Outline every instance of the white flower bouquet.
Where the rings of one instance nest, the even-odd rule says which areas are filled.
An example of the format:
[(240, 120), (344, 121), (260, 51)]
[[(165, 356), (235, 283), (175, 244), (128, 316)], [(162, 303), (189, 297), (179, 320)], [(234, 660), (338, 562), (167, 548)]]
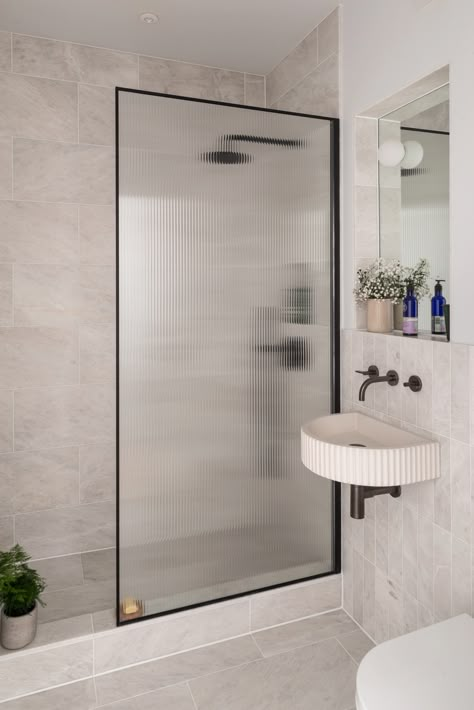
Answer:
[(354, 293), (357, 302), (365, 302), (372, 299), (389, 300), (394, 304), (400, 303), (404, 298), (408, 284), (412, 285), (418, 300), (429, 294), (428, 280), (429, 274), (429, 265), (427, 260), (422, 258), (415, 267), (403, 267), (399, 260), (388, 261), (378, 257), (368, 268), (362, 268), (357, 271), (357, 283)]

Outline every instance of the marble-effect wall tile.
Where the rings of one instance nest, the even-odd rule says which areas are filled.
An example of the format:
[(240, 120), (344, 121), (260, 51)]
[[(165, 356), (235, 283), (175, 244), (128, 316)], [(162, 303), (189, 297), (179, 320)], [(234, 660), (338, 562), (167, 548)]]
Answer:
[(121, 52), (67, 42), (53, 40), (30, 36), (13, 34), (13, 69), (15, 73), (112, 87), (121, 86), (133, 88), (137, 87), (138, 71), (138, 56)]
[(115, 139), (115, 98), (113, 89), (88, 85), (80, 84), (78, 88), (79, 90), (79, 142), (100, 145), (113, 146)]
[(0, 262), (26, 264), (73, 264), (78, 262), (79, 252), (78, 225), (78, 208), (73, 205), (27, 202), (0, 201), (0, 220), (3, 227), (0, 233)]
[(216, 68), (145, 56), (139, 56), (139, 79), (140, 89), (144, 89), (164, 93), (236, 103), (244, 104), (244, 75), (240, 73)]
[(42, 140), (71, 141), (77, 141), (77, 87), (73, 82), (56, 81), (24, 76), (11, 73), (0, 73), (0, 91), (2, 98), (2, 102), (0, 110), (0, 135), (17, 136)]
[(8, 200), (12, 198), (13, 174), (12, 145), (12, 137), (0, 137), (0, 200)]
[(11, 264), (0, 264), (0, 327), (13, 325), (13, 269)]
[(5, 72), (10, 72), (12, 63), (11, 60), (11, 52), (12, 36), (10, 32), (0, 31), (0, 71)]
[(15, 199), (51, 202), (99, 204), (113, 204), (114, 162), (112, 149), (108, 147), (46, 141), (38, 141), (16, 138), (13, 143), (14, 177), (13, 193)]
[[(342, 369), (345, 374), (346, 407), (348, 411), (360, 409), (357, 395), (361, 377), (355, 374), (354, 358), (364, 366), (373, 347), (374, 363), (398, 371), (402, 382), (411, 374), (420, 374), (423, 382), (423, 396), (418, 397), (403, 387), (387, 388), (388, 399), (378, 396), (367, 402), (365, 407), (370, 415), (387, 420), (392, 424), (436, 439), (440, 442), (441, 474), (438, 479), (404, 487), (400, 500), (382, 496), (375, 500), (375, 527), (371, 510), (364, 521), (347, 521), (347, 505), (344, 510), (344, 551), (343, 572), (349, 583), (350, 599), (344, 598), (344, 606), (377, 642), (450, 617), (463, 612), (471, 613), (473, 601), (474, 557), (473, 547), (474, 515), (469, 409), (472, 410), (474, 375), (472, 347), (420, 340), (408, 340), (395, 335), (372, 336), (356, 331), (347, 331), (343, 336), (344, 344)], [(375, 579), (372, 573), (374, 544), (375, 548)], [(372, 607), (372, 587), (375, 601)]]

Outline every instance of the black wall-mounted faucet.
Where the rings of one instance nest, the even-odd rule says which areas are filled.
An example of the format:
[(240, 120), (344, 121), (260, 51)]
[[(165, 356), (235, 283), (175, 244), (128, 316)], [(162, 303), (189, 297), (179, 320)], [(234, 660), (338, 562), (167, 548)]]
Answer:
[(388, 370), (386, 375), (380, 376), (378, 366), (372, 365), (366, 371), (356, 370), (357, 373), (369, 376), (362, 384), (359, 391), (359, 401), (365, 402), (365, 394), (368, 387), (372, 384), (380, 382), (386, 382), (391, 386), (396, 386), (399, 382), (399, 376), (397, 372), (393, 370)]

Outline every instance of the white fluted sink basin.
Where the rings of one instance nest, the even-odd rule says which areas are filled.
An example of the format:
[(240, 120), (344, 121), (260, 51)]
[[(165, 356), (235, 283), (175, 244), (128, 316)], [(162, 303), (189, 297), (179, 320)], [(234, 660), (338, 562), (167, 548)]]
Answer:
[(360, 413), (347, 413), (330, 415), (314, 419), (303, 426), (301, 430), (301, 457), (305, 466), (316, 474), (339, 482), (367, 486), (398, 486), (432, 479), (440, 476), (440, 456), (439, 443), (404, 430)]

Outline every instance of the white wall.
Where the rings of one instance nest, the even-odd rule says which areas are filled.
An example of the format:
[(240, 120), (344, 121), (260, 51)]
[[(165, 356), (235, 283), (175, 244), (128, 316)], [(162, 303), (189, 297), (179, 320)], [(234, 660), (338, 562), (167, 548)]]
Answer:
[(474, 5), (471, 0), (433, 0), (427, 3), (422, 0), (344, 0), (342, 56), (343, 186), (343, 324), (345, 328), (353, 327), (353, 304), (352, 293), (354, 153), (353, 117), (439, 67), (450, 64), (451, 138), (451, 272), (452, 338), (454, 342), (474, 343), (474, 319), (470, 317), (472, 266), (474, 262), (474, 246), (471, 186), (474, 161), (474, 140), (472, 122), (474, 111), (474, 93), (472, 89), (474, 72), (474, 49), (472, 39), (474, 23)]

